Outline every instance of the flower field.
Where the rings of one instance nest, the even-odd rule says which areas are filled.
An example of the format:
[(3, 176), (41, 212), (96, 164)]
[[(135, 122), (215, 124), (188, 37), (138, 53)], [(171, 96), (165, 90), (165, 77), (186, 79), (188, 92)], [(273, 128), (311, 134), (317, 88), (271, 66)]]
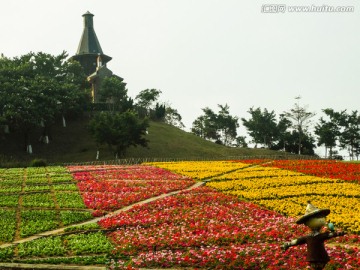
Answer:
[(317, 206), (321, 208), (330, 208), (331, 214), (327, 217), (333, 222), (344, 229), (356, 233), (360, 233), (360, 229), (359, 216), (353, 213), (360, 213), (360, 185), (353, 183), (335, 182), (325, 178), (319, 178), (304, 175), (306, 176), (291, 176), (281, 177), (281, 180), (270, 177), (264, 177), (258, 180), (247, 180), (241, 181), (240, 177), (235, 180), (220, 182), (222, 181), (208, 183), (208, 185), (222, 191), (227, 194), (231, 194), (248, 201), (250, 201), (289, 216), (299, 216), (303, 214), (307, 201), (316, 202)]
[[(226, 194), (234, 195), (243, 200), (250, 201), (285, 215), (295, 217), (302, 215), (306, 206), (307, 201), (314, 202), (319, 208), (330, 208), (331, 212), (329, 219), (338, 226), (353, 233), (360, 234), (360, 214), (355, 214), (360, 212), (360, 186), (357, 178), (360, 178), (360, 165), (344, 163), (333, 161), (311, 160), (281, 160), (270, 162), (267, 160), (262, 161), (263, 166), (257, 165), (262, 162), (260, 160), (249, 161), (229, 162), (212, 162), (211, 166), (211, 170), (215, 172), (213, 176), (206, 175), (211, 181), (207, 182), (207, 186), (212, 187)], [(192, 167), (186, 162), (180, 164), (176, 164), (173, 170), (170, 164), (165, 164), (165, 168), (176, 171), (186, 171), (186, 169), (181, 168), (181, 164), (185, 167), (201, 169), (191, 171), (192, 178), (201, 179), (203, 174), (201, 163), (206, 164), (206, 162), (194, 162)], [(230, 165), (226, 163), (240, 163), (239, 169), (229, 171)], [(344, 180), (338, 177), (345, 171), (347, 172)], [(160, 163), (155, 166), (163, 167), (164, 165)], [(309, 175), (313, 171), (317, 176)], [(270, 167), (273, 163), (277, 167)]]
[[(307, 200), (319, 207), (330, 208), (331, 212), (328, 218), (335, 224), (336, 230), (346, 230), (348, 234), (327, 242), (326, 247), (331, 259), (325, 269), (360, 269), (360, 233), (359, 214), (360, 186), (358, 180), (358, 165), (352, 164), (352, 169), (343, 169), (340, 162), (243, 160), (237, 161), (169, 162), (150, 163), (138, 165), (49, 167), (44, 168), (0, 169), (0, 244), (8, 243), (39, 232), (79, 223), (94, 216), (103, 215), (151, 197), (177, 190), (185, 190), (180, 193), (144, 204), (134, 206), (128, 210), (108, 215), (95, 224), (81, 225), (67, 228), (65, 234), (46, 237), (0, 249), (0, 261), (87, 265), (105, 265), (110, 269), (165, 268), (220, 269), (309, 269), (305, 260), (306, 246), (293, 247), (285, 252), (280, 247), (282, 243), (308, 233), (306, 226), (294, 224), (297, 217), (304, 214)], [(184, 191), (194, 184), (194, 180), (205, 181), (206, 186)], [(341, 178), (340, 170), (346, 170), (346, 179)], [(318, 168), (311, 170), (311, 164)]]
[(249, 164), (245, 164), (237, 162), (217, 161), (196, 162), (190, 161), (183, 161), (181, 162), (159, 162), (145, 163), (151, 165), (169, 170), (178, 174), (184, 175), (197, 180), (206, 180), (207, 178), (211, 178), (217, 175), (221, 175), (225, 173), (225, 172), (229, 172), (251, 166)]
[(45, 262), (52, 263), (106, 264), (106, 255), (114, 248), (99, 226), (89, 228), (82, 226), (80, 230), (75, 229), (70, 235), (56, 235), (9, 246), (7, 244), (47, 231), (65, 227), (74, 224), (91, 219), (95, 216), (104, 214), (109, 211), (116, 210), (151, 197), (177, 190), (186, 188), (194, 184), (194, 180), (182, 175), (178, 175), (166, 170), (148, 166), (73, 166), (68, 168), (62, 167), (28, 168), (24, 169), (0, 169), (0, 244), (5, 247), (0, 249), (0, 261), (26, 262), (37, 263)]
[[(114, 258), (111, 265), (115, 267), (130, 265), (135, 268), (149, 268), (190, 267), (200, 269), (308, 269), (305, 260), (305, 247), (301, 246), (284, 252), (280, 248), (281, 243), (306, 233), (306, 229), (302, 226), (295, 225), (295, 218), (288, 218), (275, 212), (260, 207), (250, 202), (239, 201), (236, 197), (220, 193), (209, 187), (202, 187), (138, 207), (131, 210), (100, 221), (99, 225), (106, 228), (118, 228), (109, 235), (115, 248), (113, 252)], [(359, 259), (360, 251), (356, 248), (343, 248), (334, 246), (327, 249), (333, 258), (328, 269), (337, 269), (346, 265), (347, 269), (355, 269), (360, 263)], [(130, 256), (128, 260), (114, 259), (118, 256), (123, 257)], [(351, 238), (357, 242), (360, 238)]]
[(139, 201), (165, 193), (176, 190), (184, 189), (195, 183), (191, 178), (173, 173), (169, 171), (149, 166), (134, 166), (111, 166), (103, 168), (98, 166), (84, 168), (80, 166), (69, 167), (70, 172), (73, 172), (74, 178), (78, 181), (77, 185), (82, 195), (85, 204), (88, 208), (105, 211), (115, 210)]
[(240, 163), (255, 164), (262, 164), (262, 166), (275, 167), (288, 170), (300, 172), (305, 174), (317, 176), (322, 177), (332, 178), (344, 180), (356, 181), (360, 181), (360, 168), (359, 164), (355, 163), (349, 163), (339, 162), (335, 160), (241, 160)]

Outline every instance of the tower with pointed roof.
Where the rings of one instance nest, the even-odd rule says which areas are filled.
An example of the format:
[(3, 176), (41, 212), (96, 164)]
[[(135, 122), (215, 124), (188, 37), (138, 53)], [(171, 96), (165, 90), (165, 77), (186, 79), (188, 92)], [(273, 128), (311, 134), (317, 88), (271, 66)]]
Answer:
[(101, 47), (94, 29), (93, 19), (94, 15), (89, 12), (89, 11), (82, 15), (84, 19), (84, 26), (83, 31), (78, 47), (76, 54), (72, 58), (80, 62), (84, 69), (87, 76), (95, 72), (97, 65), (97, 60), (98, 56), (100, 56), (104, 65), (112, 59), (112, 58), (104, 54)]
[(83, 31), (78, 47), (77, 51), (75, 55), (70, 58), (77, 61), (78, 61), (84, 69), (85, 73), (88, 77), (88, 81), (91, 83), (92, 89), (92, 94), (93, 102), (98, 102), (100, 98), (98, 93), (98, 89), (100, 88), (102, 80), (106, 77), (111, 76), (115, 76), (112, 71), (107, 68), (106, 65), (112, 58), (104, 53), (103, 52), (98, 39), (95, 32), (94, 27), (93, 19), (94, 15), (93, 16), (89, 11), (82, 15), (84, 19), (84, 26)]

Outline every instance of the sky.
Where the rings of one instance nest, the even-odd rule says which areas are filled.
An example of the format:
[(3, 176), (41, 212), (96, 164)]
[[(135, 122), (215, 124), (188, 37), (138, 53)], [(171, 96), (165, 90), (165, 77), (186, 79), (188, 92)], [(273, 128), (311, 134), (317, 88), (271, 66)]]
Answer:
[[(127, 83), (129, 97), (135, 97), (141, 90), (154, 88), (162, 91), (160, 101), (168, 103), (179, 112), (188, 131), (196, 118), (203, 114), (202, 108), (208, 107), (218, 112), (218, 104), (230, 106), (230, 115), (250, 119), (248, 111), (251, 107), (272, 110), (278, 115), (293, 108), (297, 96), (301, 97), (300, 104), (316, 114), (313, 121), (324, 115), (321, 109), (330, 108), (337, 110), (360, 110), (360, 1), (334, 0), (317, 1), (291, 0), (283, 1), (231, 0), (33, 0), (2, 0), (1, 5), (0, 27), (1, 31), (0, 53), (10, 58), (31, 52), (43, 52), (57, 55), (65, 50), (70, 56), (75, 55), (83, 29), (83, 14), (88, 11), (94, 14), (94, 28), (104, 53), (113, 58), (106, 66)], [(336, 7), (350, 7), (350, 12), (329, 12)], [(250, 138), (240, 120), (239, 134)], [(311, 8), (313, 12), (293, 12), (294, 6), (302, 9)]]

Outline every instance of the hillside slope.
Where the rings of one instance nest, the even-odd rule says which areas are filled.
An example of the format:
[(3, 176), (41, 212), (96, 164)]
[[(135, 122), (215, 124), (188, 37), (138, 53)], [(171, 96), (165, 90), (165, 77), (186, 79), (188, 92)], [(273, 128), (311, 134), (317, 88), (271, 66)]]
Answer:
[[(50, 144), (43, 144), (37, 140), (41, 135), (41, 130), (37, 130), (31, 134), (31, 141), (33, 149), (33, 155), (25, 154), (24, 138), (19, 134), (13, 133), (0, 135), (0, 162), (15, 161), (19, 161), (25, 163), (36, 158), (46, 159), (50, 163), (88, 162), (96, 160), (96, 154), (98, 149), (100, 151), (99, 160), (110, 160), (114, 159), (113, 151), (109, 149), (106, 145), (98, 146), (90, 135), (87, 129), (87, 125), (89, 118), (84, 116), (83, 118), (75, 121), (68, 121), (66, 128), (62, 127), (60, 121), (52, 127)], [(163, 123), (151, 122), (148, 131), (147, 139), (149, 140), (149, 148), (137, 147), (131, 147), (127, 152), (125, 158), (177, 158), (181, 159), (196, 158), (228, 158), (240, 156), (277, 155), (279, 152), (262, 149), (236, 148), (227, 147), (210, 142), (185, 131)]]
[(129, 149), (127, 156), (132, 157), (172, 158), (222, 158), (234, 156), (240, 156), (269, 155), (273, 155), (278, 153), (273, 151), (264, 149), (236, 148), (223, 146), (203, 139), (193, 134), (174, 127), (163, 123), (152, 122), (147, 137), (150, 141), (149, 145), (149, 149), (141, 148), (138, 147)]

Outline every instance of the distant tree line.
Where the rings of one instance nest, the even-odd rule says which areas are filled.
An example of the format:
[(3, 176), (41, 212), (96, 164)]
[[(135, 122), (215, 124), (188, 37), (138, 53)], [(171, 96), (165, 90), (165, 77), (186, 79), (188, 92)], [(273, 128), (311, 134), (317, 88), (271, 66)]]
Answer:
[[(325, 146), (325, 157), (332, 158), (342, 158), (338, 154), (336, 147), (343, 150), (347, 150), (351, 159), (358, 159), (360, 152), (360, 116), (357, 111), (347, 112), (347, 110), (337, 112), (332, 109), (325, 109), (321, 111), (326, 115), (320, 118), (315, 124), (311, 120), (316, 114), (307, 110), (306, 106), (300, 106), (299, 101), (300, 97), (296, 97), (297, 101), (294, 105), (292, 109), (277, 116), (274, 111), (253, 107), (248, 110), (250, 118), (241, 118), (242, 123), (251, 139), (248, 143), (252, 143), (257, 147), (259, 146), (274, 150), (280, 150), (296, 154), (314, 155), (316, 146)], [(229, 115), (229, 106), (217, 105), (221, 109), (216, 113), (208, 107), (202, 109), (203, 114), (196, 118), (192, 125), (191, 131), (196, 135), (208, 140), (229, 146), (247, 147), (246, 136), (237, 136), (237, 129), (239, 126), (238, 117)], [(312, 127), (314, 134), (310, 131)]]
[[(47, 144), (52, 140), (51, 128), (57, 119), (62, 119), (62, 125), (66, 128), (66, 119), (88, 111), (93, 115), (88, 128), (98, 145), (107, 144), (117, 157), (124, 155), (128, 147), (139, 145), (147, 148), (148, 142), (146, 136), (149, 120), (161, 121), (180, 128), (184, 128), (181, 116), (178, 111), (168, 104), (158, 101), (162, 92), (157, 89), (146, 89), (139, 92), (134, 99), (129, 97), (125, 82), (120, 77), (114, 76), (105, 78), (100, 89), (101, 103), (93, 104), (90, 100), (90, 88), (83, 70), (78, 62), (67, 59), (68, 55), (64, 52), (56, 56), (42, 52), (36, 53), (31, 52), (23, 56), (11, 58), (0, 56), (0, 125), (4, 134), (16, 131), (23, 135), (23, 146), (25, 151), (32, 154), (31, 135), (35, 129), (42, 129), (42, 134), (39, 140)], [(208, 107), (202, 109), (202, 114), (192, 122), (191, 132), (203, 138), (226, 146), (247, 147), (249, 143), (262, 147), (299, 154), (314, 155), (315, 146), (325, 146), (327, 157), (334, 158), (338, 153), (336, 147), (347, 150), (351, 159), (358, 158), (360, 151), (360, 116), (357, 111), (348, 112), (345, 110), (338, 112), (330, 108), (321, 111), (325, 114), (315, 125), (311, 120), (315, 114), (311, 112), (304, 106), (300, 106), (298, 97), (292, 109), (277, 116), (274, 111), (253, 107), (248, 110), (249, 118), (240, 118), (231, 115), (229, 105), (219, 105), (217, 113)], [(248, 143), (245, 136), (237, 136), (240, 119), (251, 139)]]

